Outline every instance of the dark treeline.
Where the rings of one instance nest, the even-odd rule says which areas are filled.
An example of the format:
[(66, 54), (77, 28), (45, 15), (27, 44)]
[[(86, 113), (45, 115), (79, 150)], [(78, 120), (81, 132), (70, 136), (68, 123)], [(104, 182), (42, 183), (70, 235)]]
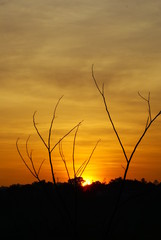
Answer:
[[(104, 222), (108, 222), (113, 210), (122, 179), (118, 178), (108, 184), (97, 182), (85, 187), (77, 186), (77, 190), (72, 184), (66, 183), (57, 183), (57, 190), (52, 183), (43, 181), (25, 185), (13, 185), (9, 187), (0, 187), (0, 233), (1, 239), (89, 239), (101, 239), (103, 230)], [(148, 184), (143, 178), (142, 181), (132, 180), (126, 180), (124, 190), (117, 215), (116, 216), (111, 231), (109, 239), (157, 239), (161, 235), (160, 231), (161, 221), (161, 184), (156, 181), (154, 183), (148, 182)], [(74, 218), (75, 208), (75, 191), (77, 191), (77, 219)], [(75, 232), (73, 225), (77, 228)], [(76, 220), (76, 225), (73, 224)]]

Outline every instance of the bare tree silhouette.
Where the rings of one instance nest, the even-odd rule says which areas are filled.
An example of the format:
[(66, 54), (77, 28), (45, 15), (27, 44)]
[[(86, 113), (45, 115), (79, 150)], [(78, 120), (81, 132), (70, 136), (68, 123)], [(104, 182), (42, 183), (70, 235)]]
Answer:
[(118, 196), (115, 207), (110, 219), (107, 224), (107, 216), (104, 223), (104, 224), (106, 227), (104, 238), (105, 238), (109, 235), (114, 218), (118, 210), (119, 205), (123, 190), (127, 174), (130, 164), (135, 153), (140, 143), (144, 137), (146, 133), (154, 121), (161, 115), (161, 111), (156, 114), (154, 118), (152, 118), (151, 114), (150, 97), (150, 92), (147, 99), (144, 97), (139, 93), (138, 93), (141, 98), (147, 102), (148, 106), (148, 117), (147, 119), (145, 128), (142, 134), (135, 145), (131, 154), (129, 158), (128, 157), (126, 153), (125, 147), (124, 147), (120, 137), (112, 119), (111, 115), (108, 108), (106, 98), (104, 92), (104, 83), (102, 84), (102, 88), (100, 88), (95, 77), (94, 70), (94, 65), (92, 65), (92, 78), (97, 89), (102, 98), (105, 108), (107, 114), (113, 129), (116, 136), (119, 142), (121, 148), (126, 161), (126, 166), (124, 169), (124, 174), (122, 184)]
[(50, 163), (51, 171), (53, 182), (56, 185), (55, 175), (54, 172), (52, 160), (52, 153), (53, 151), (62, 140), (66, 137), (76, 128), (80, 125), (82, 121), (80, 122), (75, 126), (71, 129), (55, 143), (54, 146), (51, 146), (51, 134), (53, 126), (53, 125), (55, 119), (57, 107), (58, 107), (59, 103), (63, 96), (58, 100), (58, 101), (56, 105), (54, 110), (53, 115), (50, 126), (48, 134), (48, 141), (46, 142), (43, 138), (37, 126), (37, 123), (35, 121), (35, 116), (36, 112), (34, 113), (33, 118), (33, 124), (35, 128), (38, 135), (42, 141), (48, 152), (49, 161)]
[[(74, 235), (76, 237), (78, 233), (77, 230), (77, 221), (78, 215), (77, 217), (78, 207), (78, 193), (77, 193), (82, 177), (81, 177), (89, 163), (96, 148), (100, 140), (98, 141), (97, 142), (92, 151), (88, 159), (83, 162), (80, 167), (76, 171), (75, 162), (75, 155), (76, 139), (78, 132), (78, 130), (80, 126), (83, 121), (80, 122), (71, 129), (65, 134), (53, 145), (51, 143), (51, 137), (53, 125), (54, 121), (56, 117), (56, 112), (59, 104), (63, 96), (61, 97), (60, 97), (55, 106), (50, 125), (48, 132), (48, 137), (47, 141), (45, 141), (37, 126), (36, 119), (35, 121), (36, 111), (34, 112), (33, 117), (33, 124), (36, 131), (40, 139), (44, 145), (47, 150), (48, 154), (53, 183), (62, 209), (58, 209), (63, 218), (63, 215), (61, 211), (62, 210), (66, 213), (66, 214), (70, 224), (71, 225), (73, 229)], [(68, 209), (64, 200), (59, 190), (56, 182), (53, 163), (52, 158), (52, 154), (55, 149), (58, 145), (59, 147), (59, 152), (62, 160), (64, 164), (65, 168), (68, 178), (68, 182), (74, 185), (74, 220), (72, 220), (71, 214)], [(75, 130), (75, 132), (72, 147), (72, 158), (73, 174), (73, 178), (71, 178), (63, 151), (62, 142), (65, 138), (66, 137), (74, 130)], [(24, 163), (27, 168), (34, 177), (39, 181), (40, 181), (40, 179), (39, 175), (43, 162), (44, 164), (44, 159), (41, 163), (39, 167), (38, 171), (36, 170), (33, 159), (32, 155), (32, 151), (29, 152), (28, 148), (28, 144), (30, 135), (26, 141), (26, 153), (28, 158), (29, 158), (31, 164), (31, 168), (23, 156), (19, 148), (18, 141), (19, 143), (19, 137), (16, 142), (16, 147), (19, 155), (21, 159)]]

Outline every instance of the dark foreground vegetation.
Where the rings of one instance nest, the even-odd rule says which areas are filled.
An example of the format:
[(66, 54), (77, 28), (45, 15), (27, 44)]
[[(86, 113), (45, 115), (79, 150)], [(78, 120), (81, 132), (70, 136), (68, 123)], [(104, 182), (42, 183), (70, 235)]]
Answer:
[[(89, 186), (84, 187), (78, 186), (76, 189), (73, 185), (66, 183), (57, 184), (57, 190), (52, 183), (43, 181), (27, 185), (13, 185), (9, 187), (1, 187), (0, 190), (0, 239), (87, 239), (128, 239), (132, 240), (145, 239), (161, 239), (161, 183), (148, 183), (144, 181), (130, 180), (126, 180), (124, 189), (118, 211), (113, 222), (110, 233), (108, 237), (103, 236), (104, 229), (112, 213), (122, 180), (118, 178), (107, 184), (96, 182)], [(77, 198), (74, 197), (77, 193)]]

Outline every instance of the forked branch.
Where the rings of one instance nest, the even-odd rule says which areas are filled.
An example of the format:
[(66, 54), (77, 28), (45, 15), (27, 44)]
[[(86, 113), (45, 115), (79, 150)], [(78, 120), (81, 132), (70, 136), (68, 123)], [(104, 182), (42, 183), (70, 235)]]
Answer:
[(32, 151), (31, 149), (30, 154), (28, 148), (28, 143), (30, 138), (30, 134), (26, 141), (26, 152), (29, 159), (32, 165), (33, 170), (36, 176), (37, 174), (34, 164), (32, 157)]
[(81, 125), (79, 125), (76, 130), (75, 133), (73, 143), (73, 152), (72, 156), (73, 162), (73, 168), (74, 178), (76, 182), (76, 179), (81, 177), (89, 163), (95, 150), (97, 146), (100, 141), (101, 140), (98, 140), (91, 153), (88, 159), (84, 161), (81, 165), (77, 170), (76, 172), (75, 163), (75, 153), (76, 139), (78, 132), (79, 126)]
[(48, 134), (48, 138), (47, 142), (45, 141), (38, 128), (35, 119), (36, 112), (34, 113), (33, 118), (33, 124), (35, 128), (38, 135), (43, 143), (47, 149), (49, 158), (49, 160), (51, 171), (53, 182), (55, 185), (56, 183), (55, 176), (53, 167), (52, 158), (52, 153), (54, 149), (55, 149), (57, 145), (59, 145), (62, 140), (66, 137), (76, 128), (82, 123), (82, 121), (80, 122), (71, 129), (62, 137), (56, 142), (54, 146), (51, 146), (51, 134), (53, 126), (54, 121), (56, 116), (56, 112), (59, 104), (63, 96), (61, 96), (57, 102), (55, 106), (53, 114), (50, 125)]
[(124, 169), (124, 175), (122, 185), (119, 193), (118, 196), (114, 210), (109, 222), (108, 223), (105, 236), (106, 238), (109, 233), (112, 223), (118, 209), (119, 205), (119, 204), (123, 190), (124, 185), (129, 167), (130, 164), (136, 150), (146, 133), (154, 121), (161, 115), (161, 111), (152, 119), (151, 113), (150, 98), (150, 91), (147, 99), (144, 97), (138, 92), (139, 96), (145, 101), (148, 103), (148, 118), (146, 124), (145, 130), (143, 132), (141, 136), (134, 147), (134, 148), (129, 158), (128, 158), (124, 147), (119, 136), (117, 131), (113, 122), (110, 114), (108, 109), (106, 99), (104, 93), (104, 83), (102, 86), (102, 91), (98, 84), (94, 74), (93, 64), (92, 67), (92, 77), (94, 81), (95, 85), (103, 100), (106, 111), (113, 128), (123, 152), (126, 160), (126, 166)]
[[(81, 122), (77, 125), (77, 127), (74, 135), (73, 144), (72, 158), (73, 174), (73, 179), (76, 185), (76, 183), (78, 178), (80, 178), (84, 172), (90, 161), (98, 144), (101, 140), (98, 140), (93, 149), (92, 150), (91, 154), (90, 154), (89, 158), (84, 161), (76, 171), (75, 162), (75, 154), (76, 140), (78, 132), (78, 130), (80, 126)], [(63, 142), (59, 143), (59, 151), (61, 158), (64, 163), (66, 171), (68, 176), (68, 180), (71, 182), (74, 182), (69, 180), (71, 180), (70, 177), (69, 171), (67, 167), (66, 161), (63, 153), (62, 143)]]
[(61, 138), (59, 140), (56, 144), (52, 147), (51, 152), (55, 149), (58, 144), (66, 137), (75, 129), (79, 126), (80, 126), (80, 125), (83, 121), (83, 120), (80, 122), (71, 129)]
[(29, 154), (28, 145), (28, 143), (30, 136), (29, 136), (26, 141), (26, 152), (27, 156), (31, 163), (31, 167), (28, 165), (25, 159), (21, 153), (20, 149), (19, 148), (18, 141), (19, 143), (19, 137), (16, 142), (16, 147), (19, 155), (21, 159), (24, 163), (27, 168), (34, 177), (39, 181), (40, 181), (39, 174), (42, 166), (45, 160), (42, 161), (39, 167), (38, 171), (36, 170), (32, 157), (32, 150)]
[(149, 112), (146, 124), (146, 126), (145, 129), (151, 121), (152, 119), (151, 112), (150, 99), (150, 93), (149, 91), (148, 98), (147, 99), (140, 94), (140, 92), (138, 92), (138, 94), (143, 100), (147, 102), (148, 106), (148, 114)]
[(59, 152), (62, 160), (65, 166), (66, 171), (68, 176), (68, 180), (70, 181), (70, 176), (69, 172), (65, 158), (63, 151), (62, 142), (59, 142)]
[(58, 101), (55, 107), (53, 115), (50, 126), (49, 130), (48, 141), (48, 146), (50, 149), (50, 145), (51, 135), (52, 130), (54, 119), (55, 121), (57, 106), (58, 108), (59, 103), (63, 97), (64, 96), (61, 96)]
[(35, 121), (35, 116), (37, 112), (36, 110), (33, 115), (33, 124), (35, 128), (38, 135), (44, 144), (47, 149), (48, 147), (48, 146), (40, 133), (37, 127), (37, 123)]
[(96, 86), (97, 89), (102, 97), (104, 103), (105, 109), (109, 118), (110, 121), (113, 129), (115, 133), (121, 147), (126, 160), (128, 163), (128, 158), (121, 140), (119, 135), (117, 131), (113, 121), (111, 117), (110, 112), (109, 112), (106, 100), (104, 93), (104, 83), (102, 86), (102, 92), (101, 89), (99, 87), (94, 74), (94, 65), (92, 65), (92, 77)]

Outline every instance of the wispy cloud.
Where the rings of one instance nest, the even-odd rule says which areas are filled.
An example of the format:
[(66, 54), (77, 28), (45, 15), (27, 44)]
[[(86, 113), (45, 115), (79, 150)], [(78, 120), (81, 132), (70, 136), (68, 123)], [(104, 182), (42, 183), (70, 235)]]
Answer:
[[(137, 131), (146, 117), (142, 112), (146, 111), (146, 105), (141, 102), (136, 92), (140, 91), (144, 94), (151, 90), (151, 100), (154, 113), (160, 110), (161, 92), (161, 83), (160, 79), (161, 73), (160, 66), (161, 58), (160, 54), (161, 48), (160, 42), (161, 36), (161, 20), (160, 16), (161, 6), (160, 0), (137, 0), (133, 1), (129, 0), (103, 0), (99, 1), (93, 0), (80, 0), (76, 1), (56, 0), (14, 0), (10, 1), (0, 0), (0, 50), (1, 54), (0, 63), (0, 110), (4, 116), (0, 118), (0, 122), (5, 128), (10, 130), (13, 138), (12, 125), (17, 121), (19, 127), (23, 129), (31, 121), (33, 111), (37, 109), (41, 112), (42, 121), (49, 112), (53, 110), (54, 104), (61, 95), (65, 95), (60, 113), (63, 122), (69, 123), (69, 118), (72, 119), (69, 125), (79, 120), (85, 119), (85, 124), (90, 125), (87, 131), (89, 135), (89, 141), (93, 141), (93, 136), (97, 135), (105, 137), (106, 114), (100, 98), (95, 88), (91, 75), (91, 65), (94, 64), (94, 71), (99, 84), (105, 83), (105, 92), (110, 110), (115, 121), (121, 132), (126, 135), (125, 125), (131, 133)], [(111, 131), (107, 138), (112, 138)], [(91, 131), (92, 126), (95, 133)], [(109, 125), (106, 130), (109, 131)]]

